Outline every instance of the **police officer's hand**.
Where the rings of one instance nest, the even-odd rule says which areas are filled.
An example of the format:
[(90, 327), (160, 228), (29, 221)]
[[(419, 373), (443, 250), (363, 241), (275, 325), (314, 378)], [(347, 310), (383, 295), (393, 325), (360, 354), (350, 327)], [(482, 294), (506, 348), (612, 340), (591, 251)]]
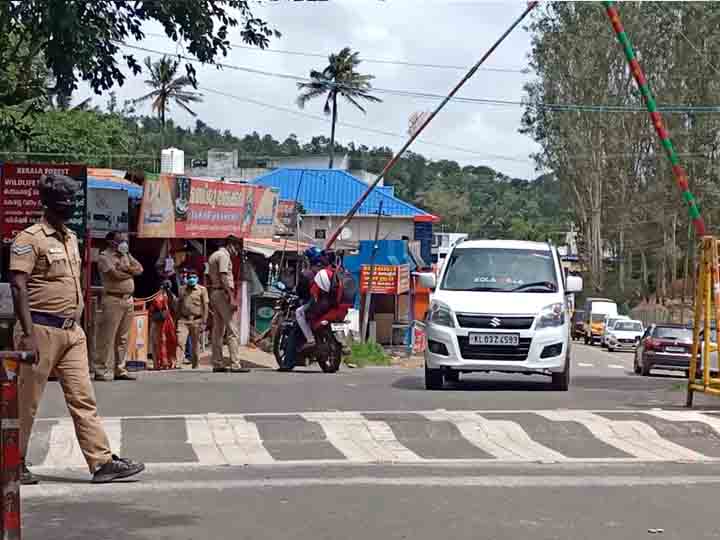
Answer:
[(22, 351), (28, 351), (38, 354), (38, 346), (34, 334), (31, 333), (30, 335), (23, 335), (20, 339), (18, 343), (18, 349)]

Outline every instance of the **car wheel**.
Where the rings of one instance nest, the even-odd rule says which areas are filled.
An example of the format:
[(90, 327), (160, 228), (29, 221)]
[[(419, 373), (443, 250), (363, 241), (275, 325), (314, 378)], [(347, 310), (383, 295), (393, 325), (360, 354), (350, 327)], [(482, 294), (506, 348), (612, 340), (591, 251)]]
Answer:
[(641, 375), (644, 376), (650, 376), (651, 368), (651, 367), (647, 365), (643, 362), (640, 367), (641, 369)]
[(588, 345), (589, 344), (589, 340), (586, 334), (584, 338), (585, 345)]
[(439, 390), (443, 388), (444, 380), (442, 371), (439, 369), (432, 369), (428, 367), (426, 362), (425, 367), (425, 386), (427, 390)]
[(568, 391), (569, 387), (570, 375), (570, 359), (567, 355), (565, 368), (563, 372), (557, 373), (552, 373), (552, 389), (556, 391)]
[(449, 370), (444, 373), (444, 380), (447, 382), (454, 383), (458, 383), (460, 380), (460, 373), (459, 371)]
[(608, 352), (612, 353), (613, 351), (614, 353), (614, 349), (612, 347), (608, 346), (607, 348)]

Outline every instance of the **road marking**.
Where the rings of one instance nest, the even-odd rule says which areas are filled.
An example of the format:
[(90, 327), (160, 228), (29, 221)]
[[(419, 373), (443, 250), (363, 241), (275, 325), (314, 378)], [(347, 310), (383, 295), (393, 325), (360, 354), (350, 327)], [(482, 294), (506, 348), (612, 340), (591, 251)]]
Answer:
[(642, 460), (657, 461), (704, 461), (708, 457), (664, 439), (650, 426), (642, 422), (631, 420), (610, 420), (596, 414), (586, 411), (539, 411), (538, 414), (552, 421), (569, 421), (581, 423), (597, 438), (602, 441)]
[(216, 490), (309, 487), (349, 487), (372, 486), (397, 487), (476, 487), (499, 488), (556, 487), (622, 487), (714, 485), (720, 484), (720, 476), (711, 475), (701, 476), (576, 476), (564, 475), (550, 476), (522, 475), (489, 475), (485, 476), (413, 476), (409, 477), (363, 476), (339, 478), (306, 477), (302, 478), (292, 477), (286, 478), (178, 481), (147, 480), (136, 482), (96, 485), (72, 483), (64, 484), (48, 483), (23, 488), (23, 500), (95, 498), (99, 495), (133, 494), (159, 492), (180, 492), (185, 494), (198, 490)]
[(199, 418), (186, 418), (186, 426), (188, 438), (186, 442), (192, 445), (193, 450), (197, 456), (200, 464), (207, 465), (222, 465), (226, 464), (225, 458), (218, 447), (207, 415)]
[(720, 435), (720, 418), (704, 414), (697, 411), (674, 411), (652, 410), (650, 411), (642, 411), (646, 414), (651, 415), (666, 420), (676, 422), (696, 422), (703, 423), (709, 426)]
[(609, 364), (608, 367), (614, 369), (625, 369), (625, 367), (624, 365), (614, 364)]
[(462, 436), (475, 446), (501, 460), (514, 461), (565, 461), (567, 457), (532, 440), (518, 423), (505, 420), (489, 420), (472, 412), (454, 411), (438, 411), (424, 416), (432, 421), (449, 421), (456, 425)]
[(263, 445), (256, 424), (246, 421), (243, 417), (216, 415), (208, 415), (208, 421), (214, 441), (225, 462), (230, 465), (269, 464), (275, 461)]
[(50, 468), (67, 467), (77, 467), (86, 466), (86, 462), (75, 435), (74, 424), (70, 418), (64, 418), (59, 420), (57, 424), (53, 425), (50, 432), (48, 452), (41, 466)]
[(588, 363), (577, 363), (578, 367), (594, 367), (594, 364)]
[(367, 420), (361, 413), (345, 412), (326, 412), (324, 413), (306, 413), (302, 416), (308, 421), (320, 424), (326, 434), (327, 440), (341, 452), (349, 461), (358, 462), (406, 462), (418, 461), (422, 459), (399, 442), (389, 426), (384, 422)]

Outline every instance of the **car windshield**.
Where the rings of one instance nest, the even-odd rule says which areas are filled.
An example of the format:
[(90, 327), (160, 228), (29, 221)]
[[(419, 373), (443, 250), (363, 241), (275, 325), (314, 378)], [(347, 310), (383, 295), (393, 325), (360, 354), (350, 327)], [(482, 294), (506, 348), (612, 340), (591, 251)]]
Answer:
[(592, 315), (591, 316), (591, 321), (594, 322), (604, 322), (606, 316), (603, 314), (594, 314)]
[(631, 322), (619, 321), (614, 325), (614, 330), (619, 331), (627, 331), (642, 332), (642, 324), (638, 322)]
[(442, 285), (442, 289), (458, 291), (527, 292), (556, 292), (558, 288), (552, 252), (536, 250), (492, 248), (463, 248), (455, 250), (446, 263), (447, 267)]
[(667, 327), (659, 326), (655, 328), (653, 335), (657, 338), (669, 340), (692, 340), (692, 330), (687, 328)]

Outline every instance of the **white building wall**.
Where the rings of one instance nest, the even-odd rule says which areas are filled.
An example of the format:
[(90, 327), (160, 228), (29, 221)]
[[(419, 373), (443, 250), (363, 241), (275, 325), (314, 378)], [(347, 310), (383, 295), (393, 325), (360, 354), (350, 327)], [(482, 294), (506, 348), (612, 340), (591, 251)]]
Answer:
[[(316, 239), (315, 230), (325, 230), (325, 238), (329, 237), (342, 220), (342, 217), (334, 216), (320, 216), (306, 215), (302, 217), (301, 236), (305, 241), (321, 243), (323, 240)], [(380, 232), (379, 239), (384, 240), (402, 240), (403, 236), (412, 241), (414, 234), (414, 223), (412, 218), (402, 218), (382, 217), (380, 224)], [(351, 242), (358, 242), (362, 240), (373, 240), (376, 226), (376, 217), (355, 217), (349, 225), (353, 235), (347, 240)]]

